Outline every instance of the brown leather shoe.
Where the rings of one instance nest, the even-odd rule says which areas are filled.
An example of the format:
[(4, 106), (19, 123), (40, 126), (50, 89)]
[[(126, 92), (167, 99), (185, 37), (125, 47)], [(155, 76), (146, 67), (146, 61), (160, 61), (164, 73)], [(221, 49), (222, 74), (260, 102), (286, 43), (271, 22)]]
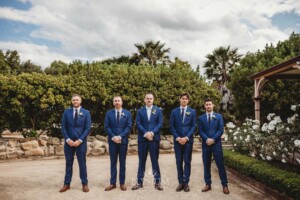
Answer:
[(132, 189), (133, 190), (137, 190), (141, 188), (143, 188), (143, 184), (137, 184), (133, 186)]
[(122, 185), (121, 183), (120, 188), (122, 191), (126, 191), (127, 189), (127, 188), (123, 183)]
[(160, 191), (164, 190), (163, 189), (163, 188), (160, 183), (159, 184), (155, 184), (155, 189), (159, 190)]
[(104, 191), (108, 191), (112, 190), (116, 188), (116, 185), (110, 185), (104, 189), (106, 190)]
[(211, 185), (205, 185), (205, 187), (200, 191), (205, 192), (206, 192), (210, 190), (211, 190)]
[(69, 185), (65, 185), (58, 191), (60, 192), (64, 192), (70, 189), (70, 186)]
[(82, 186), (82, 191), (85, 192), (89, 192), (88, 184), (87, 186), (86, 184)]
[(184, 191), (185, 192), (189, 192), (190, 190), (189, 185), (188, 184), (184, 184), (184, 189), (183, 187)]
[(176, 189), (176, 192), (179, 192), (183, 190), (183, 188), (184, 188), (182, 183), (180, 183)]
[(228, 188), (229, 187), (225, 186), (223, 188), (223, 193), (225, 194), (229, 194), (230, 193)]

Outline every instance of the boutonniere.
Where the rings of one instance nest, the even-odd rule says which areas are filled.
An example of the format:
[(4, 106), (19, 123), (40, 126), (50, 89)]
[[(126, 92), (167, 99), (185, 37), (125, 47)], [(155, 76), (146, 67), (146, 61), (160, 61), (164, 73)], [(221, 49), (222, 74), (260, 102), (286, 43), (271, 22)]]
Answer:
[(156, 114), (156, 109), (153, 109), (152, 112), (152, 114)]
[(80, 116), (83, 116), (83, 113), (81, 112), (80, 111), (78, 115)]
[(186, 116), (189, 116), (191, 112), (186, 112)]
[(123, 111), (121, 114), (121, 117), (125, 117), (125, 113)]
[(216, 117), (213, 113), (212, 118), (212, 119), (216, 119)]

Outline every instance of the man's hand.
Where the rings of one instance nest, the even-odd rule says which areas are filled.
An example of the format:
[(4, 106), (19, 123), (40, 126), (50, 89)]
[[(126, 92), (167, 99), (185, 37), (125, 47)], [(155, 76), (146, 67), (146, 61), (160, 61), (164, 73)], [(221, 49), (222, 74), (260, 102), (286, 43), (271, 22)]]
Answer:
[(180, 143), (178, 144), (185, 145), (188, 140), (186, 137), (178, 137), (176, 140)]
[(214, 144), (214, 139), (210, 138), (209, 137), (206, 141), (206, 143), (208, 146), (212, 146), (210, 145)]
[(181, 138), (179, 143), (182, 145), (185, 145), (187, 142), (189, 140), (185, 137), (183, 137)]
[(77, 147), (82, 143), (78, 140), (76, 140), (73, 144), (74, 147)]
[(150, 132), (146, 132), (146, 138), (150, 141), (154, 140), (153, 139), (153, 134)]
[(121, 138), (117, 136), (114, 136), (112, 139), (114, 142), (118, 144), (121, 143)]
[(72, 140), (68, 140), (67, 143), (69, 146), (73, 147), (74, 143), (74, 141)]

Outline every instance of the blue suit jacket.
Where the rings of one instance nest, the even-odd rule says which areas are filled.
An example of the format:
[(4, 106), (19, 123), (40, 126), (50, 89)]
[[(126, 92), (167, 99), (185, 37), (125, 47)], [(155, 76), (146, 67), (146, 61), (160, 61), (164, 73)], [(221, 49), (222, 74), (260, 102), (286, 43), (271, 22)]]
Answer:
[(138, 110), (136, 117), (136, 124), (138, 131), (138, 142), (144, 142), (148, 141), (144, 136), (145, 133), (149, 131), (152, 131), (154, 134), (153, 141), (160, 141), (160, 130), (163, 124), (163, 117), (161, 109), (160, 110), (157, 106), (153, 106), (152, 109), (150, 117), (150, 121), (148, 121), (146, 107), (144, 107)]
[(202, 138), (202, 143), (206, 143), (207, 138), (211, 138), (215, 140), (215, 144), (221, 144), (221, 135), (223, 134), (224, 128), (224, 124), (222, 115), (217, 113), (213, 112), (213, 116), (212, 116), (210, 125), (209, 127), (206, 113), (200, 116), (198, 122), (199, 133)]
[(178, 108), (176, 108), (171, 111), (170, 122), (170, 130), (174, 137), (174, 142), (175, 142), (177, 137), (187, 137), (189, 138), (189, 142), (193, 142), (193, 134), (196, 128), (197, 122), (196, 111), (193, 109), (189, 107), (187, 107), (186, 113), (184, 118), (184, 122), (181, 116), (181, 111), (179, 106)]
[(81, 139), (84, 142), (90, 132), (91, 126), (91, 119), (90, 112), (84, 108), (80, 108), (79, 112), (78, 113), (78, 118), (76, 122), (76, 124), (73, 117), (73, 108), (69, 108), (64, 111), (62, 119), (62, 133), (66, 141), (68, 139), (75, 140)]
[(120, 118), (119, 123), (117, 123), (116, 114), (115, 108), (111, 110), (106, 113), (106, 114), (104, 126), (105, 130), (108, 135), (109, 142), (115, 136), (119, 136), (122, 138), (121, 143), (122, 144), (128, 144), (128, 136), (130, 133), (130, 132), (132, 125), (132, 119), (131, 114), (128, 110), (124, 109), (122, 109), (122, 112)]

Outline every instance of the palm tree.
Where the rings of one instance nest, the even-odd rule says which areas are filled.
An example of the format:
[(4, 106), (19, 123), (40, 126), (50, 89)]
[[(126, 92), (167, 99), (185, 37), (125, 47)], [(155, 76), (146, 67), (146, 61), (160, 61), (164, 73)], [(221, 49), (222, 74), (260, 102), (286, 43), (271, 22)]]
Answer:
[(226, 86), (226, 82), (230, 82), (230, 76), (235, 67), (237, 66), (242, 55), (241, 55), (237, 53), (238, 49), (236, 48), (231, 50), (229, 45), (226, 49), (226, 47), (220, 47), (214, 50), (212, 54), (209, 54), (205, 57), (208, 59), (204, 64), (204, 68), (206, 69), (205, 74), (207, 78), (217, 83), (218, 90), (219, 90), (222, 97), (221, 105), (220, 109), (224, 111), (228, 111), (228, 107), (232, 104), (232, 101), (233, 97), (230, 91)]
[(232, 50), (231, 51), (230, 46), (226, 47), (228, 48), (222, 47), (220, 47), (214, 50), (212, 54), (209, 54), (205, 57), (208, 59), (204, 64), (204, 68), (206, 68), (205, 75), (206, 73), (207, 78), (217, 82), (220, 86), (224, 85), (227, 81), (230, 81), (230, 75), (238, 63), (241, 57), (241, 55), (237, 53), (238, 49), (236, 48)]
[(169, 60), (169, 56), (166, 54), (170, 52), (170, 48), (164, 49), (165, 43), (160, 43), (160, 41), (155, 42), (151, 41), (147, 41), (143, 43), (145, 44), (138, 43), (134, 44), (137, 49), (138, 49), (138, 53), (133, 55), (136, 57), (138, 56), (141, 63), (145, 62), (151, 65), (151, 66), (155, 66), (159, 63), (166, 64)]

